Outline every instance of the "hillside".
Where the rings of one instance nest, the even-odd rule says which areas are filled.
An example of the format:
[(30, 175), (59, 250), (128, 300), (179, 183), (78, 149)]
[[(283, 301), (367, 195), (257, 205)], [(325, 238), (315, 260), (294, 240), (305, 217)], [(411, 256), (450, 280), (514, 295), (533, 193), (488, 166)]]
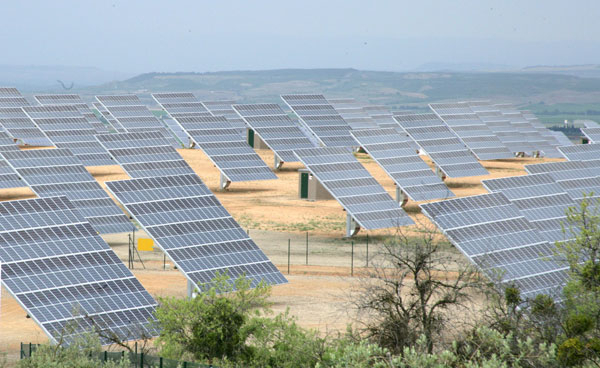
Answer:
[(284, 69), (263, 71), (238, 71), (203, 73), (147, 73), (125, 80), (77, 90), (87, 96), (102, 93), (121, 93), (125, 92), (143, 94), (164, 91), (193, 91), (202, 99), (232, 98), (245, 103), (273, 101), (278, 101), (281, 93), (322, 93), (332, 97), (343, 97), (350, 96), (362, 101), (375, 104), (384, 104), (394, 109), (411, 108), (423, 108), (429, 102), (446, 100), (487, 98), (502, 101), (512, 102), (522, 106), (542, 104), (546, 107), (558, 104), (585, 104), (590, 111), (600, 110), (600, 79), (579, 77), (567, 75), (517, 72), (513, 73), (481, 73), (433, 72), (411, 73), (364, 71), (352, 69)]

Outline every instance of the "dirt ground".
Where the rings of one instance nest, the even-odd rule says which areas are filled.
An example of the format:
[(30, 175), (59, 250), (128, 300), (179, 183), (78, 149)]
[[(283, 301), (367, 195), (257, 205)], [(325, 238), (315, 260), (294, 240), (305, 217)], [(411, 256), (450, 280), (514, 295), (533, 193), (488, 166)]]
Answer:
[[(289, 308), (290, 313), (298, 318), (300, 325), (326, 332), (342, 331), (351, 320), (347, 306), (349, 292), (356, 279), (350, 276), (352, 264), (358, 273), (358, 268), (366, 266), (366, 232), (362, 231), (354, 240), (341, 239), (344, 233), (345, 213), (335, 200), (309, 202), (298, 199), (298, 163), (285, 163), (283, 169), (277, 172), (278, 180), (233, 183), (227, 192), (218, 192), (219, 172), (200, 150), (181, 149), (180, 153), (212, 190), (227, 209), (288, 278), (289, 284), (273, 287), (271, 300), (275, 311), (281, 312)], [(3, 288), (0, 313), (0, 352), (6, 352), (14, 359), (17, 355), (20, 342), (44, 342), (48, 339), (10, 295)], [(180, 272), (173, 269), (168, 260), (163, 270), (163, 254), (158, 250), (140, 253), (146, 269), (138, 262), (134, 263), (134, 273), (151, 294), (157, 297), (170, 296), (184, 296), (186, 292), (186, 281)], [(515, 158), (510, 160), (499, 160), (482, 162), (491, 175), (447, 180), (448, 185), (455, 195), (462, 196), (486, 193), (481, 184), (482, 179), (493, 178), (525, 174), (523, 164), (557, 161), (552, 159)], [(358, 154), (359, 160), (391, 195), (395, 195), (394, 183), (377, 164), (366, 155)], [(104, 186), (105, 181), (129, 179), (119, 166), (89, 167), (90, 173)], [(127, 264), (128, 234), (112, 234), (103, 237)], [(0, 190), (0, 200), (10, 200), (36, 197), (28, 188)], [(376, 252), (378, 239), (391, 233), (389, 229), (369, 232), (371, 255)], [(427, 224), (426, 218), (420, 214), (418, 203), (408, 202), (406, 211), (417, 221)], [(258, 154), (272, 167), (273, 152), (259, 149)], [(309, 233), (309, 262), (306, 266), (306, 237)], [(290, 275), (288, 275), (288, 238), (290, 243)], [(145, 237), (144, 232), (137, 232), (136, 237)]]

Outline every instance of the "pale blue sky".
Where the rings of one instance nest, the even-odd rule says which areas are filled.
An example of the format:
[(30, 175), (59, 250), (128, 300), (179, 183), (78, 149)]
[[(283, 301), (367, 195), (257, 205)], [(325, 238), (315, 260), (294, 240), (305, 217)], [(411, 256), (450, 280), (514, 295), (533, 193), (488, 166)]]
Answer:
[(52, 1), (4, 1), (2, 5), (1, 46), (0, 64), (27, 65), (76, 65), (130, 72), (163, 71), (208, 71), (249, 69), (339, 67), (380, 70), (411, 70), (425, 63), (462, 63), (507, 64), (513, 66), (600, 63), (600, 1), (485, 1), (311, 1), (126, 1), (56, 0)]

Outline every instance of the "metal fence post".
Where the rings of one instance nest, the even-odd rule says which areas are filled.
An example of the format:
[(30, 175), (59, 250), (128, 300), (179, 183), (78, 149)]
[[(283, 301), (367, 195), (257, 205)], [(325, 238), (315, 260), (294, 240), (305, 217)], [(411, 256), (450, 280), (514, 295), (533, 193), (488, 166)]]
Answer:
[(287, 270), (288, 276), (290, 273), (290, 257), (291, 245), (291, 241), (292, 240), (288, 239), (288, 259)]
[(308, 257), (309, 249), (308, 234), (308, 230), (306, 233), (306, 265), (308, 265)]

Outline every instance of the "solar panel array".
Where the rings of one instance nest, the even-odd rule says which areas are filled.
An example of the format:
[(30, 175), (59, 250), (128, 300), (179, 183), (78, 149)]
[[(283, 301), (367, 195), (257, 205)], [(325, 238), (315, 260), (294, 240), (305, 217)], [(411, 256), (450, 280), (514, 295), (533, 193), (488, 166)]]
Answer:
[(153, 314), (157, 303), (127, 268), (108, 245), (81, 216), (73, 204), (65, 197), (54, 197), (0, 202), (0, 261), (2, 269), (2, 283), (31, 317), (56, 344), (62, 339), (69, 344), (76, 335), (89, 331), (94, 328), (96, 332), (108, 331), (124, 341), (159, 335), (153, 324)]
[(22, 96), (20, 92), (17, 88), (13, 87), (0, 87), (0, 97), (18, 97)]
[(361, 104), (353, 98), (328, 98), (327, 100), (349, 125), (353, 129), (364, 129), (377, 128), (377, 124), (365, 110)]
[(471, 109), (468, 103), (464, 102), (456, 103), (443, 103), (429, 104), (430, 108), (446, 123), (479, 160), (504, 159), (513, 158), (514, 154), (509, 150), (491, 130)]
[(104, 107), (120, 124), (128, 132), (136, 132), (159, 131), (174, 147), (181, 148), (183, 142), (179, 142), (151, 111), (143, 104), (136, 95), (105, 95), (95, 97)]
[(592, 144), (588, 144), (567, 146), (563, 146), (558, 148), (560, 152), (567, 160), (574, 161), (579, 160), (583, 161), (600, 159), (600, 143), (596, 143)]
[(488, 173), (461, 141), (438, 116), (432, 113), (424, 114), (412, 114), (398, 115), (394, 116), (395, 119), (405, 131), (421, 148), (432, 160), (439, 169), (448, 177), (463, 177), (470, 176), (487, 175)]
[(412, 200), (419, 201), (454, 197), (454, 195), (443, 182), (417, 154), (418, 146), (406, 134), (402, 135), (392, 128), (386, 129), (353, 130), (351, 133), (361, 146), (386, 172), (394, 181), (398, 188)]
[(322, 145), (330, 147), (354, 147), (359, 145), (350, 134), (351, 127), (348, 124), (326, 99), (323, 95), (282, 95), (281, 97), (286, 104), (290, 107), (304, 125)]
[(128, 232), (133, 230), (133, 225), (118, 206), (114, 202), (71, 152), (65, 149), (40, 149), (22, 151), (2, 152), (3, 156), (9, 164), (36, 194), (42, 198), (65, 195), (92, 226), (100, 233), (109, 233)]
[(0, 108), (0, 124), (6, 133), (23, 144), (34, 146), (53, 146), (52, 142), (47, 137), (34, 123), (20, 107), (14, 107), (12, 108)]
[(251, 280), (252, 286), (256, 286), (261, 280), (269, 284), (280, 284), (288, 282), (283, 276), (227, 211), (197, 175), (188, 175), (146, 178), (107, 182), (107, 187), (135, 219), (194, 285), (209, 285), (218, 273), (228, 273), (232, 282), (241, 275)]
[(154, 99), (171, 118), (163, 118), (163, 121), (179, 139), (182, 142), (187, 145), (191, 144), (190, 138), (183, 128), (177, 123), (176, 119), (179, 118), (189, 116), (213, 116), (199, 100), (192, 93), (186, 92), (174, 92), (172, 93), (161, 93), (151, 94)]
[(93, 105), (107, 122), (110, 127), (111, 127), (113, 131), (120, 133), (124, 133), (127, 131), (126, 130), (112, 115), (102, 104), (98, 102), (94, 102)]
[(226, 119), (233, 128), (237, 130), (240, 135), (245, 136), (246, 128), (245, 122), (239, 117), (237, 113), (233, 110), (232, 105), (236, 104), (237, 102), (233, 100), (213, 100), (211, 101), (202, 101), (202, 103), (209, 112), (214, 116), (222, 116), (226, 118)]
[(104, 148), (99, 144), (95, 138), (97, 131), (87, 119), (82, 116), (78, 108), (72, 105), (51, 105), (47, 106), (34, 106), (21, 108), (25, 112), (56, 147), (68, 149), (86, 166), (95, 166), (114, 165), (114, 162)]
[(213, 116), (209, 110), (205, 107), (203, 103), (198, 100), (193, 93), (185, 92), (175, 92), (171, 93), (156, 93), (151, 95), (159, 105), (174, 118), (189, 116)]
[(227, 179), (232, 182), (277, 179), (277, 177), (265, 163), (239, 134), (237, 130), (231, 126), (224, 116), (212, 117), (189, 116), (176, 119), (198, 147), (203, 151)]
[(404, 226), (413, 224), (412, 220), (400, 206), (356, 159), (349, 148), (335, 147), (319, 147), (321, 148), (302, 149), (294, 151), (304, 165), (342, 206), (358, 225), (368, 230)]
[(89, 122), (96, 132), (100, 134), (109, 132), (108, 128), (96, 116), (87, 104), (83, 101), (79, 95), (75, 94), (47, 94), (45, 95), (35, 95), (34, 97), (40, 105), (47, 106), (74, 106), (80, 113)]
[(278, 104), (248, 104), (246, 105), (232, 105), (233, 108), (245, 122), (265, 143), (279, 158), (281, 161), (290, 162), (295, 162), (298, 160), (292, 151), (296, 149), (312, 148), (317, 146), (281, 108)]
[(517, 110), (510, 104), (495, 104), (494, 106), (500, 111), (503, 117), (507, 118), (516, 129), (526, 141), (533, 151), (541, 151), (546, 157), (561, 157), (556, 147), (560, 145), (554, 138), (549, 136), (545, 137), (540, 133), (541, 126), (535, 127), (521, 112)]
[(138, 132), (134, 133), (118, 133), (95, 136), (101, 145), (112, 155), (130, 177), (137, 178), (189, 174), (193, 174), (194, 171), (180, 155), (159, 132)]
[(576, 161), (558, 162), (529, 165), (525, 165), (525, 169), (530, 173), (546, 173), (552, 177), (557, 183), (571, 198), (577, 202), (581, 201), (585, 195), (594, 194), (593, 197), (600, 197), (600, 165), (598, 160), (591, 160), (589, 161)]
[[(10, 165), (2, 158), (0, 161), (0, 188), (13, 188), (26, 186), (26, 184), (22, 181), (18, 175)], [(13, 140), (8, 134), (4, 132), (0, 132), (0, 152), (4, 152), (19, 151), (19, 147), (15, 144)]]
[(569, 207), (575, 206), (575, 202), (555, 180), (552, 176), (546, 173), (528, 175), (485, 180), (481, 182), (489, 192), (499, 192), (505, 195), (533, 225), (537, 227), (543, 237), (551, 243), (565, 240), (565, 235), (562, 230), (562, 224), (566, 224), (566, 212)]
[(467, 258), (493, 280), (506, 285), (513, 285), (519, 288), (523, 297), (529, 298), (542, 293), (557, 298), (568, 277), (568, 267), (554, 259), (553, 246), (541, 236), (537, 228), (526, 219), (509, 199), (501, 193), (487, 194), (453, 199), (420, 205), (423, 211), (443, 232), (446, 236)]

